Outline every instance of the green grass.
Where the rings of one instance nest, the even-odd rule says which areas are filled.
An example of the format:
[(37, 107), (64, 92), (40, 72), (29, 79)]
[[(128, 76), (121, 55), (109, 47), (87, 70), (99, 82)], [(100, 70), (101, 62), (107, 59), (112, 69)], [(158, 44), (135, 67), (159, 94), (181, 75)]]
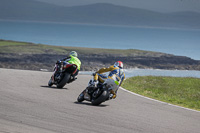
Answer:
[(149, 97), (155, 99), (173, 104), (193, 109), (198, 110), (200, 111), (200, 79), (198, 78), (190, 78), (170, 77), (164, 77), (144, 76), (138, 76), (136, 77), (129, 78), (123, 83), (122, 87), (133, 92)]
[(23, 46), (28, 44), (27, 43), (21, 42), (7, 41), (2, 41), (1, 39), (0, 44), (1, 48), (3, 46), (21, 46), (19, 45)]
[(69, 52), (70, 51), (74, 50), (81, 54), (87, 55), (94, 54), (105, 55), (103, 54), (122, 56), (159, 56), (164, 55), (163, 53), (147, 51), (131, 49), (124, 50), (116, 49), (112, 49), (94, 48), (76, 47), (55, 46), (50, 45), (38, 44), (37, 44), (26, 42), (18, 42), (14, 41), (0, 40), (0, 53), (12, 53), (37, 54), (65, 54)]
[(30, 43), (26, 42), (20, 42), (10, 41), (0, 40), (0, 53), (15, 53), (32, 54), (56, 54), (60, 53), (58, 54), (66, 53), (66, 48), (62, 48), (62, 47), (46, 45)]

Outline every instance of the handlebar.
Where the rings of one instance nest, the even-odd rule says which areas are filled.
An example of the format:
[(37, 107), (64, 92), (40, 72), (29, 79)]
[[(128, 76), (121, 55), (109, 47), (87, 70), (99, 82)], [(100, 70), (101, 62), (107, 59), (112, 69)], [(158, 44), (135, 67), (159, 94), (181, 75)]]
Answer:
[(97, 73), (97, 72), (95, 72), (91, 74), (93, 75), (91, 76), (95, 76)]

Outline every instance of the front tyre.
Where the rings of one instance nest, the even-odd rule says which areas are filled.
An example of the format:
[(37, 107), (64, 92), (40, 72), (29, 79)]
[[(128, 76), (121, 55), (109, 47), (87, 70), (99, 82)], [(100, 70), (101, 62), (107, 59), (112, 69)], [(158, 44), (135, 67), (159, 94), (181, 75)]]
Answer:
[(101, 103), (106, 101), (106, 100), (109, 96), (109, 95), (108, 91), (103, 91), (103, 92), (97, 99), (93, 99), (92, 101), (92, 105), (96, 105), (97, 106), (101, 104)]
[(57, 88), (63, 88), (69, 80), (70, 78), (70, 74), (66, 73), (63, 78), (64, 79), (60, 79), (62, 80), (57, 84)]

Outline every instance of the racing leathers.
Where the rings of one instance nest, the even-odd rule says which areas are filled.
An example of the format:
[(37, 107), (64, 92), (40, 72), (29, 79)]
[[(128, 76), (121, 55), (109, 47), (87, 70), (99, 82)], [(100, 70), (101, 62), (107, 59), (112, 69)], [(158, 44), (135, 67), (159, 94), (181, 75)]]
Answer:
[(59, 60), (61, 61), (65, 61), (71, 64), (76, 64), (78, 68), (77, 68), (80, 72), (81, 62), (77, 57), (70, 55), (69, 57)]
[[(59, 61), (58, 60), (56, 64), (59, 65), (59, 69), (60, 68), (60, 64), (64, 61), (69, 63), (72, 64), (76, 64), (77, 66), (77, 70), (75, 74), (71, 76), (73, 76), (73, 80), (72, 78), (71, 81), (69, 82), (71, 82), (76, 79), (76, 75), (77, 77), (79, 70), (80, 72), (81, 62), (77, 57), (70, 55), (69, 57), (62, 59)], [(55, 76), (57, 72), (58, 71), (60, 70), (54, 70), (54, 72), (53, 76)]]
[[(94, 82), (93, 80), (94, 84), (96, 82), (104, 83), (105, 80), (109, 78), (110, 79), (114, 80), (114, 81), (116, 84), (118, 88), (117, 88), (115, 92), (113, 91), (110, 92), (114, 95), (113, 96), (112, 98), (116, 98), (117, 91), (119, 87), (120, 87), (122, 83), (125, 78), (125, 74), (123, 70), (123, 69), (120, 68), (114, 65), (113, 65), (107, 68), (102, 68), (95, 73), (94, 76)], [(103, 73), (106, 73), (104, 72), (109, 72), (108, 76), (103, 75)]]

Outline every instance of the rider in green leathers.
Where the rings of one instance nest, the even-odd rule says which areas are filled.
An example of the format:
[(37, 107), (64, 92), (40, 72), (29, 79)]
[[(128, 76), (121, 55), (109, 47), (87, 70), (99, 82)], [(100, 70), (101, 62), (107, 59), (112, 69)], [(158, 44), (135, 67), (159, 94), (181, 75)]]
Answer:
[[(76, 64), (77, 66), (77, 70), (75, 74), (74, 73), (73, 78), (70, 82), (74, 81), (74, 80), (78, 78), (76, 77), (78, 74), (80, 70), (81, 65), (81, 61), (78, 59), (78, 55), (76, 51), (72, 51), (70, 52), (68, 57), (60, 60), (61, 61), (57, 61), (57, 64), (59, 64), (63, 61), (67, 62), (71, 64)], [(56, 70), (53, 75), (54, 77), (56, 74)]]

